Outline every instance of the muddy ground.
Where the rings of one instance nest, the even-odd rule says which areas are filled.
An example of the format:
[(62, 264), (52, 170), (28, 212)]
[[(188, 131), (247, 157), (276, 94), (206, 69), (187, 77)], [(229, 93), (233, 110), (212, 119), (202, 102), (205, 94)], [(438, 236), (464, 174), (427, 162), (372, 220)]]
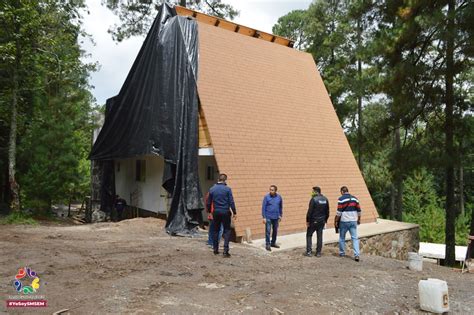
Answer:
[[(0, 312), (17, 313), (51, 313), (68, 308), (71, 314), (133, 313), (138, 314), (165, 313), (169, 314), (238, 313), (272, 314), (377, 313), (390, 314), (419, 312), (417, 283), (420, 279), (430, 277), (446, 280), (449, 287), (450, 306), (453, 313), (474, 314), (474, 274), (462, 274), (451, 269), (425, 263), (421, 273), (408, 270), (405, 262), (374, 256), (362, 256), (360, 264), (348, 258), (338, 258), (333, 249), (323, 249), (323, 257), (302, 257), (303, 248), (274, 254), (242, 244), (231, 244), (232, 257), (228, 259), (214, 255), (203, 239), (170, 237), (164, 232), (163, 221), (152, 218), (139, 218), (115, 223), (104, 223), (89, 225), (44, 224), (37, 226), (0, 226), (0, 297), (2, 304)], [(16, 296), (12, 283), (18, 268), (28, 265), (39, 274), (41, 286), (37, 293), (47, 299), (48, 307), (44, 309), (7, 309), (5, 300)]]

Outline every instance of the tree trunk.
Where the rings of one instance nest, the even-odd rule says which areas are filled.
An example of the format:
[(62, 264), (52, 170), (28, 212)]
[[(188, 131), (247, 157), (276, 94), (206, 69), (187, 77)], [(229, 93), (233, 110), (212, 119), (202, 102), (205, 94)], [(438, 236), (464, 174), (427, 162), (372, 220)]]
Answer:
[(394, 184), (391, 184), (390, 186), (391, 190), (390, 199), (390, 218), (391, 220), (395, 220), (395, 206), (396, 192)]
[(395, 170), (394, 178), (395, 182), (396, 195), (395, 202), (395, 213), (397, 221), (402, 221), (403, 195), (403, 181), (400, 166), (400, 159), (399, 155), (401, 150), (401, 146), (400, 127), (398, 126), (395, 131), (395, 151), (396, 149), (395, 158), (396, 160), (395, 165), (399, 168)]
[(401, 177), (402, 176), (397, 176), (396, 183), (395, 181), (396, 191), (396, 217), (397, 221), (402, 221), (403, 219), (402, 212), (403, 214), (403, 181)]
[(471, 220), (470, 231), (470, 235), (474, 236), (474, 211), (472, 211), (471, 214)]
[(452, 267), (455, 263), (455, 216), (456, 218), (455, 207), (454, 158), (455, 154), (454, 149), (454, 121), (453, 117), (454, 103), (453, 78), (454, 78), (454, 60), (453, 56), (454, 50), (454, 24), (455, 4), (454, 0), (448, 0), (447, 27), (446, 50), (446, 73), (445, 77), (446, 93), (445, 122), (445, 141), (446, 167), (446, 219), (445, 238), (446, 248), (444, 264)]
[(8, 178), (9, 178), (8, 173), (9, 175), (8, 169), (9, 171), (8, 162), (1, 171), (2, 171), (3, 174), (2, 179), (2, 197), (1, 201), (6, 204), (10, 204), (10, 188)]
[[(359, 88), (357, 89), (358, 95), (358, 161), (359, 167), (361, 172), (363, 172), (362, 148), (362, 127), (363, 123), (362, 110), (362, 95), (361, 86), (362, 74), (361, 61), (360, 57), (357, 57), (357, 66), (359, 85), (358, 83)], [(360, 17), (357, 23), (358, 29), (358, 48), (361, 47), (361, 36), (362, 30), (361, 28)]]
[(464, 202), (465, 204), (464, 195), (464, 171), (462, 163), (462, 156), (460, 156), (460, 161), (461, 161), (459, 169), (459, 212), (461, 216), (464, 216), (465, 215), (465, 211)]
[[(470, 233), (468, 233), (472, 236), (474, 236), (474, 210), (472, 211), (471, 212), (471, 218)], [(474, 258), (474, 241), (471, 241), (470, 246), (471, 244), (470, 258)]]
[[(13, 85), (10, 130), (8, 149), (8, 174), (11, 197), (10, 209), (14, 212), (20, 211), (19, 186), (16, 180), (16, 156), (17, 126), (19, 83), (20, 53), (20, 47), (19, 40), (17, 37), (16, 41), (15, 64), (14, 64), (12, 80)], [(15, 27), (16, 34), (19, 35), (20, 29), (19, 23)], [(16, 6), (19, 6), (18, 2)]]

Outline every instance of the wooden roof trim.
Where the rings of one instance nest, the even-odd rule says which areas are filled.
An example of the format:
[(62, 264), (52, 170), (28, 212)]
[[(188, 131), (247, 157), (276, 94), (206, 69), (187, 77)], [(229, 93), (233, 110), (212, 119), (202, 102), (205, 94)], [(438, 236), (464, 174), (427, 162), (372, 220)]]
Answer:
[(202, 13), (183, 7), (179, 6), (175, 6), (176, 11), (178, 15), (182, 16), (191, 17), (195, 18), (197, 21), (221, 28), (244, 35), (257, 38), (263, 40), (277, 44), (293, 48), (294, 42), (286, 38), (268, 33), (254, 29), (229, 21)]

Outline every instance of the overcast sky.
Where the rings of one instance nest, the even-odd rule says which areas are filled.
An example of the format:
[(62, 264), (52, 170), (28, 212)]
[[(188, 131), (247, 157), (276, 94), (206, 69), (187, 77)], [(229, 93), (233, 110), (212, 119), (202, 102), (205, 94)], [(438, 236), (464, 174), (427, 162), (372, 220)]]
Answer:
[[(144, 40), (144, 37), (134, 37), (119, 43), (114, 42), (107, 31), (110, 26), (118, 22), (118, 18), (110, 11), (104, 7), (100, 5), (101, 1), (97, 0), (87, 0), (89, 14), (84, 14), (84, 27), (87, 32), (92, 35), (95, 45), (88, 40), (84, 40), (82, 44), (83, 49), (91, 56), (86, 59), (89, 62), (98, 62), (100, 66), (98, 71), (91, 75), (90, 83), (94, 86), (92, 92), (95, 97), (98, 104), (103, 104), (107, 98), (114, 96), (118, 93)], [(235, 8), (240, 11), (239, 17), (235, 18), (234, 22), (259, 30), (271, 33), (272, 26), (277, 22), (278, 18), (293, 10), (300, 9), (306, 9), (312, 0), (224, 0), (223, 2), (231, 4)]]

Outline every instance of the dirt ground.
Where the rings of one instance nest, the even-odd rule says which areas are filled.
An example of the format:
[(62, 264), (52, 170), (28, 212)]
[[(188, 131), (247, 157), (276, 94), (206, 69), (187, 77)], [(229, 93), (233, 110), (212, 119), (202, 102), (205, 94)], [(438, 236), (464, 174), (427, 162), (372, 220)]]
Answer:
[[(232, 257), (228, 259), (213, 254), (203, 238), (181, 238), (168, 236), (164, 230), (163, 221), (152, 218), (139, 218), (115, 223), (106, 223), (73, 226), (56, 224), (33, 226), (0, 226), (0, 296), (3, 301), (0, 312), (15, 313), (51, 313), (63, 309), (69, 309), (71, 314), (104, 314), (109, 313), (158, 314), (247, 313), (266, 314), (382, 313), (387, 314), (419, 312), (417, 283), (420, 279), (430, 277), (446, 280), (449, 287), (450, 307), (453, 313), (474, 314), (474, 274), (462, 274), (447, 268), (425, 263), (421, 273), (408, 270), (405, 262), (374, 256), (362, 256), (359, 264), (349, 258), (338, 258), (332, 249), (323, 249), (323, 257), (302, 257), (303, 249), (272, 253), (240, 244), (231, 244)], [(41, 286), (37, 293), (47, 300), (48, 308), (26, 309), (7, 309), (5, 300), (16, 296), (12, 283), (18, 269), (27, 265), (39, 274)]]

